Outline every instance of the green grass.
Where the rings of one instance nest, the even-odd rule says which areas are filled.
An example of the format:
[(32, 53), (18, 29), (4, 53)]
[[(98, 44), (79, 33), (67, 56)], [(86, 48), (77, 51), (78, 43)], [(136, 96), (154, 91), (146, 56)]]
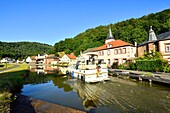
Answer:
[(14, 64), (0, 64), (1, 65), (5, 65), (2, 67), (0, 67), (0, 70), (7, 68), (10, 68), (14, 66)]
[(27, 70), (29, 69), (29, 65), (27, 64), (7, 64), (9, 65), (8, 68), (15, 66), (13, 65), (18, 65), (19, 67), (8, 70), (5, 71), (5, 73), (10, 72), (14, 72), (18, 71)]

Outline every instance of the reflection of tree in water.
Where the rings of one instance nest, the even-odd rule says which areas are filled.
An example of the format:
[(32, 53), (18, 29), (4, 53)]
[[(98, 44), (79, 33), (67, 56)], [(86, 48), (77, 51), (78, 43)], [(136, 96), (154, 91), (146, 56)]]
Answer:
[(96, 108), (97, 108), (97, 106), (94, 101), (90, 99), (90, 100), (86, 98), (83, 102), (83, 105), (85, 109), (89, 111), (90, 110)]
[(55, 86), (58, 86), (58, 88), (63, 88), (65, 92), (73, 91), (71, 90), (74, 89), (70, 87), (70, 85), (64, 83), (67, 79), (68, 78), (55, 77), (53, 77), (52, 80)]

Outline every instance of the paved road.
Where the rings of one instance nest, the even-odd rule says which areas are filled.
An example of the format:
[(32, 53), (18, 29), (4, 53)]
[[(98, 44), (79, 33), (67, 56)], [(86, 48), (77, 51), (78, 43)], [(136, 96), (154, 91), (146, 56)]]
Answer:
[(16, 68), (18, 68), (20, 66), (16, 64), (12, 67), (10, 68), (5, 68), (0, 70), (0, 74), (3, 73), (4, 73), (9, 70)]

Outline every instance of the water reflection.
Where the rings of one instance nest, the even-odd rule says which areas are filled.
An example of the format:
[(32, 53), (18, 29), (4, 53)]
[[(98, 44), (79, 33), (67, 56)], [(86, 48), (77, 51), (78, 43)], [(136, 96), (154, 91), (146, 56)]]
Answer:
[(57, 85), (59, 89), (60, 88), (63, 88), (64, 92), (68, 92), (73, 90), (73, 88), (69, 87), (71, 86), (63, 82), (67, 80), (67, 78), (54, 77), (53, 76), (52, 81), (56, 87)]
[(134, 82), (129, 80), (125, 80), (117, 78), (113, 78), (109, 81), (105, 83), (89, 84), (79, 81), (75, 79), (62, 78), (56, 77), (52, 77), (51, 80), (46, 83), (42, 84), (32, 85), (25, 85), (23, 89), (22, 90), (22, 94), (30, 96), (41, 99), (47, 101), (59, 104), (77, 109), (92, 112), (99, 113), (108, 112), (106, 113), (121, 112), (146, 112), (163, 113), (170, 112), (170, 88), (158, 85), (152, 84), (151, 88), (147, 82)]
[(67, 67), (61, 67), (50, 65), (30, 65), (30, 71), (32, 72), (36, 72), (38, 74), (52, 74), (65, 75), (67, 70), (68, 70)]

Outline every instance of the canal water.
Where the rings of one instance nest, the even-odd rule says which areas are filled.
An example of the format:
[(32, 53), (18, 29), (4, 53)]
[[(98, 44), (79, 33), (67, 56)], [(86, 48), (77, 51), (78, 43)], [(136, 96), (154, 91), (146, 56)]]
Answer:
[(26, 84), (23, 86), (21, 94), (39, 99), (73, 108), (91, 113), (113, 113), (128, 112), (135, 113), (133, 112), (145, 113), (143, 112), (150, 113), (170, 113), (170, 87), (160, 85), (156, 84), (150, 84), (147, 82), (141, 82), (129, 80), (126, 80), (115, 77), (111, 77), (110, 81), (92, 84), (85, 83), (76, 79), (57, 77), (52, 76), (48, 80), (35, 83), (31, 84)]

